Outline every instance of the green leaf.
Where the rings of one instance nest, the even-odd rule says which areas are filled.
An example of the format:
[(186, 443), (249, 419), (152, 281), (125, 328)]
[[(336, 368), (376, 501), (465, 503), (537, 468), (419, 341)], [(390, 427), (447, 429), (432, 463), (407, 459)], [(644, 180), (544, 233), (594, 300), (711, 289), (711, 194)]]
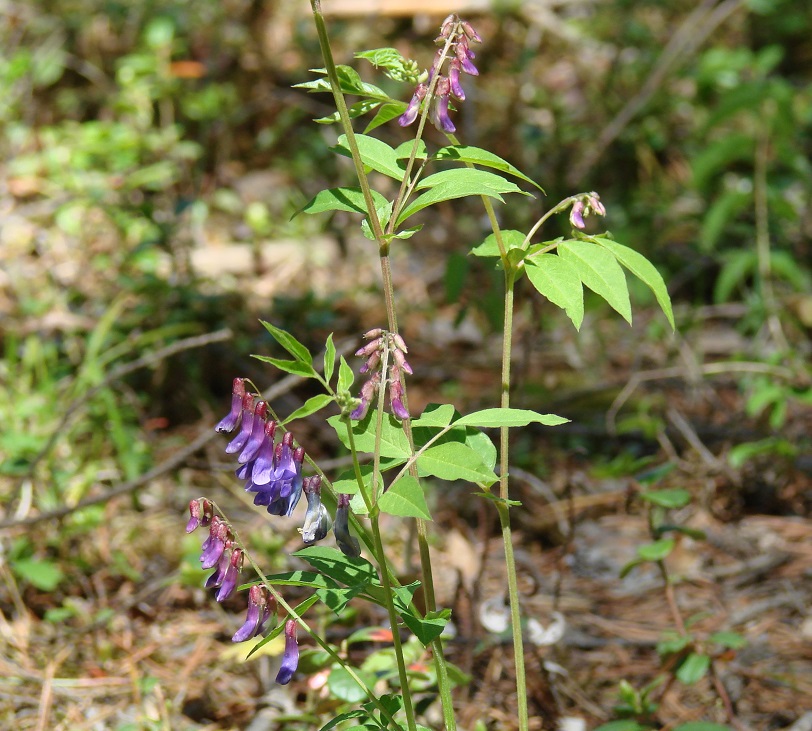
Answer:
[(652, 491), (648, 491), (640, 493), (640, 498), (651, 503), (665, 508), (674, 509), (685, 507), (691, 502), (691, 493), (684, 489), (678, 488), (673, 489), (668, 489)]
[(443, 428), (450, 425), (455, 413), (454, 405), (448, 404), (429, 404), (420, 417), (412, 419), (411, 424), (413, 428), (420, 427), (436, 427)]
[(439, 611), (428, 612), (423, 618), (420, 618), (408, 613), (404, 613), (400, 615), (404, 623), (424, 646), (428, 645), (442, 633), (450, 618), (452, 612), (448, 609), (444, 609)]
[(377, 579), (377, 573), (371, 563), (363, 558), (346, 556), (338, 549), (322, 546), (311, 546), (295, 552), (291, 555), (307, 560), (312, 566), (337, 582), (350, 586), (364, 587), (371, 582)]
[(253, 354), (252, 357), (275, 366), (276, 368), (285, 372), (308, 378), (316, 377), (318, 375), (312, 366), (302, 362), (293, 360), (285, 360)]
[[(357, 71), (350, 66), (342, 65), (337, 65), (336, 70), (341, 91), (346, 94), (350, 94), (376, 97), (382, 101), (390, 98), (377, 86), (363, 82)], [(318, 92), (332, 92), (332, 87), (326, 77), (294, 85), (294, 88), (304, 88), (313, 93)], [(323, 67), (319, 69), (309, 69), (314, 73), (326, 76), (327, 72)]]
[(694, 684), (704, 677), (708, 670), (710, 665), (710, 657), (704, 654), (691, 653), (680, 665), (676, 673), (677, 678), (683, 683), (687, 685)]
[(418, 471), (421, 476), (430, 475), (446, 480), (465, 480), (470, 482), (483, 484), (487, 486), (493, 484), (497, 478), (494, 472), (483, 461), (479, 454), (467, 445), (457, 442), (449, 442), (428, 448), (417, 460)]
[[(364, 99), (355, 103), (348, 107), (348, 114), (350, 118), (356, 118), (365, 114), (381, 105), (382, 101), (378, 99)], [(315, 122), (321, 124), (333, 124), (340, 121), (340, 113), (337, 111), (327, 116), (314, 119)]]
[(420, 182), (418, 189), (430, 188), (426, 192), (419, 196), (404, 209), (397, 218), (398, 227), (409, 217), (429, 206), (439, 202), (469, 196), (477, 196), (486, 195), (495, 198), (501, 202), (505, 202), (500, 194), (509, 192), (524, 193), (518, 186), (496, 175), (482, 171), (465, 168), (446, 171), (427, 177)]
[(674, 538), (665, 538), (649, 544), (642, 545), (637, 547), (637, 553), (640, 558), (646, 561), (659, 561), (665, 559), (671, 552), (676, 544)]
[[(407, 160), (411, 157), (412, 151), (415, 146), (414, 140), (408, 140), (397, 147), (395, 151), (397, 159), (403, 160)], [(422, 161), (427, 159), (427, 149), (424, 140), (420, 139), (417, 145), (417, 150), (415, 153), (415, 161)]]
[[(340, 666), (335, 666), (329, 674), (327, 684), (330, 691), (335, 697), (349, 703), (357, 703), (367, 699), (367, 693), (348, 672), (346, 669)], [(355, 671), (368, 688), (372, 688), (376, 681), (375, 677), (360, 670), (356, 669)]]
[(454, 426), (472, 426), (481, 428), (508, 427), (518, 427), (525, 426), (531, 423), (540, 423), (547, 426), (554, 426), (569, 422), (571, 420), (551, 414), (541, 414), (531, 410), (512, 408), (490, 408), (469, 414), (454, 422)]
[(317, 412), (329, 404), (333, 402), (333, 397), (326, 394), (321, 394), (312, 397), (305, 402), (302, 406), (287, 417), (282, 423), (287, 424), (297, 419), (303, 418)]
[(415, 478), (409, 475), (405, 475), (389, 487), (387, 491), (379, 498), (378, 505), (381, 511), (396, 516), (421, 518), (427, 520), (432, 520), (431, 515), (427, 506), (421, 485)]
[[(269, 575), (265, 576), (265, 581), (274, 586), (293, 586), (308, 587), (316, 589), (329, 588), (334, 588), (338, 585), (331, 579), (323, 574), (307, 571), (297, 570), (295, 571)], [(240, 587), (240, 589), (249, 587), (259, 582), (254, 581)]]
[(359, 709), (357, 709), (338, 714), (329, 722), (319, 729), (319, 731), (330, 731), (345, 721), (356, 718), (370, 718), (366, 711)]
[(629, 719), (625, 719), (621, 720), (613, 721), (601, 725), (595, 728), (594, 731), (650, 731), (651, 727), (641, 724), (636, 721)]
[(64, 577), (63, 571), (52, 561), (32, 559), (19, 559), (11, 562), (12, 567), (17, 576), (44, 592), (50, 592), (55, 590)]
[[(298, 212), (313, 214), (336, 210), (368, 214), (362, 190), (358, 187), (339, 187), (321, 191)], [(376, 208), (387, 205), (388, 201), (379, 193), (373, 190), (371, 192), (374, 204)]]
[[(359, 488), (354, 469), (350, 469), (341, 473), (337, 479), (333, 480), (332, 484), (334, 492), (354, 495), (358, 492)], [(406, 461), (405, 458), (381, 458), (380, 463), (380, 468), (382, 473), (401, 465)], [(372, 464), (362, 464), (360, 468), (361, 475), (367, 488), (371, 487), (372, 476), (374, 471)]]
[[(397, 164), (397, 157), (394, 149), (381, 140), (361, 134), (356, 134), (355, 138), (362, 161), (367, 166), (376, 171), (400, 181), (404, 179), (405, 170)], [(351, 152), (347, 142), (347, 135), (341, 135), (336, 146), (330, 150), (351, 158)]]
[(342, 355), (339, 362), (339, 372), (337, 388), (337, 392), (347, 392), (352, 385), (355, 377), (352, 369), (347, 362), (344, 356)]
[[(258, 651), (265, 645), (280, 635), (284, 630), (286, 622), (282, 621), (251, 649), (247, 656), (249, 658)], [(298, 616), (303, 616), (307, 611), (311, 607), (318, 602), (319, 598), (315, 593), (293, 608), (295, 612)]]
[(266, 321), (260, 320), (261, 323), (276, 341), (296, 360), (300, 362), (312, 365), (312, 357), (308, 349), (293, 336), (289, 333), (277, 327)]
[(674, 728), (673, 731), (733, 731), (733, 729), (729, 726), (711, 722), (699, 721), (694, 722), (689, 722)]
[[(480, 257), (501, 257), (496, 236), (492, 233), (486, 237), (483, 243), (475, 247), (471, 251), (472, 255)], [(514, 249), (522, 249), (526, 235), (520, 231), (516, 230), (505, 229), (501, 231), (502, 240), (507, 252)]]
[(325, 381), (329, 384), (332, 378), (334, 371), (336, 359), (336, 349), (333, 340), (333, 334), (330, 333), (327, 338), (325, 346), (324, 363), (324, 375)]
[(512, 165), (500, 157), (484, 149), (472, 146), (458, 145), (444, 147), (437, 151), (433, 157), (436, 160), (446, 160), (462, 162), (492, 168), (519, 178), (533, 185), (543, 192), (542, 188), (534, 181)]
[(525, 258), (526, 270), (528, 278), (537, 291), (544, 296), (551, 302), (564, 310), (578, 331), (583, 321), (584, 311), (583, 290), (581, 280), (576, 269), (571, 263), (561, 256), (550, 254), (541, 254)]
[(574, 267), (583, 284), (607, 301), (631, 325), (632, 317), (628, 289), (624, 274), (614, 255), (607, 249), (586, 241), (568, 240), (560, 243), (558, 247), (559, 254)]
[(658, 642), (656, 649), (658, 654), (662, 656), (678, 653), (690, 645), (693, 641), (692, 635), (681, 635), (670, 632), (665, 635), (663, 639)]
[(619, 262), (647, 285), (652, 291), (673, 330), (675, 330), (675, 323), (670, 298), (664, 281), (661, 275), (648, 259), (635, 250), (604, 237), (591, 237), (595, 242), (611, 251)]
[(621, 569), (619, 573), (619, 578), (623, 579), (624, 578), (631, 573), (632, 570), (645, 562), (641, 559), (634, 559), (624, 565)]
[(481, 431), (473, 428), (466, 428), (465, 444), (476, 452), (486, 467), (492, 470), (495, 468), (498, 454), (495, 445), (488, 435)]
[[(382, 422), (379, 456), (408, 459), (411, 454), (408, 441), (399, 422), (391, 414), (384, 414)], [(376, 410), (371, 410), (362, 421), (351, 424), (356, 448), (359, 451), (373, 453), (375, 449)], [(334, 428), (339, 439), (345, 447), (350, 448), (346, 427), (340, 416), (334, 416), (327, 419), (328, 423)]]
[(340, 587), (318, 589), (316, 593), (319, 599), (339, 617), (349, 602), (363, 590), (363, 586), (352, 586), (345, 588), (338, 588)]
[(709, 639), (710, 641), (731, 649), (741, 649), (747, 645), (747, 640), (741, 635), (735, 632), (729, 631), (720, 631), (710, 635)]

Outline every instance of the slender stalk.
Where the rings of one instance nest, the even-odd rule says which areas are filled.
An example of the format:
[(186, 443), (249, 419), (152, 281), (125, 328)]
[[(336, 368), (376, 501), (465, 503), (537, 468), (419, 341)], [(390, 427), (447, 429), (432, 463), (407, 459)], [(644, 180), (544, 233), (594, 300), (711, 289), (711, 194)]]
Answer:
[[(518, 707), (518, 719), (520, 731), (528, 731), (529, 725), (525, 669), (518, 586), (509, 513), (509, 427), (501, 427), (500, 432), (500, 495), (501, 501), (496, 503), (502, 533), (508, 582), (508, 589), (511, 619)], [(516, 272), (506, 261), (505, 275), (504, 327), (501, 375), (501, 408), (510, 408), (510, 392), (512, 337)]]

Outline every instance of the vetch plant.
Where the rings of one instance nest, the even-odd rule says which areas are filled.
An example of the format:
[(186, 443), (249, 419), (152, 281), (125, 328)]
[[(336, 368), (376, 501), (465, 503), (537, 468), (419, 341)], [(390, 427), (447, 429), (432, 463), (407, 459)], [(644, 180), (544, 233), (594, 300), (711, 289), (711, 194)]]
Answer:
[[(232, 639), (240, 642), (262, 635), (254, 650), (284, 632), (286, 647), (278, 682), (295, 680), (299, 637), (309, 636), (323, 651), (314, 670), (328, 673), (328, 689), (345, 704), (322, 728), (326, 730), (350, 720), (364, 728), (417, 730), (432, 699), (439, 697), (444, 729), (456, 729), (452, 689), (463, 677), (445, 658), (442, 636), (451, 611), (437, 606), (433, 582), (426, 479), (466, 481), (497, 510), (503, 537), (517, 693), (517, 727), (525, 731), (529, 728), (520, 603), (509, 512), (521, 506), (509, 497), (509, 429), (535, 423), (553, 427), (567, 421), (564, 417), (511, 407), (511, 359), (515, 284), (523, 277), (580, 328), (584, 316), (583, 286), (599, 294), (630, 323), (631, 307), (623, 267), (649, 285), (673, 328), (670, 302), (662, 278), (644, 257), (605, 234), (585, 234), (586, 216), (607, 214), (596, 192), (577, 193), (549, 208), (527, 232), (500, 229), (494, 207), (512, 193), (533, 199), (516, 181), (541, 191), (541, 187), (507, 161), (482, 148), (460, 144), (452, 118), (466, 97), (462, 79), (478, 75), (472, 45), (484, 41), (469, 23), (452, 14), (442, 23), (432, 67), (424, 73), (392, 48), (358, 53), (394, 80), (410, 84), (411, 102), (394, 99), (348, 66), (336, 66), (318, 0), (311, 4), (324, 62), (318, 79), (298, 85), (311, 91), (332, 93), (337, 112), (319, 123), (340, 123), (343, 133), (333, 151), (352, 159), (357, 184), (320, 191), (302, 210), (309, 214), (340, 210), (362, 215), (361, 230), (377, 249), (382, 274), (385, 321), (365, 335), (357, 350), (364, 382), (358, 389), (353, 370), (328, 337), (320, 365), (296, 337), (266, 321), (262, 324), (291, 358), (255, 356), (279, 370), (317, 381), (323, 390), (284, 420), (240, 378), (234, 381), (231, 409), (216, 430), (235, 434), (225, 450), (236, 457), (236, 474), (256, 504), (281, 521), (294, 517), (302, 493), (308, 503), (300, 529), (305, 547), (294, 553), (313, 568), (265, 576), (223, 513), (206, 497), (192, 503), (189, 528), (209, 527), (200, 562), (216, 570), (209, 582), (225, 597), (245, 561), (257, 575), (249, 582), (247, 619)], [(419, 415), (410, 410), (406, 377), (414, 371), (406, 359), (409, 350), (398, 330), (398, 295), (393, 285), (390, 248), (418, 235), (422, 226), (409, 219), (441, 202), (472, 196), (480, 198), (492, 230), (470, 253), (493, 260), (504, 276), (504, 330), (498, 406), (462, 416), (451, 404), (431, 404)], [(391, 648), (373, 652), (357, 667), (349, 661), (345, 645), (333, 645), (307, 621), (306, 614), (319, 602), (339, 616), (349, 602), (366, 601), (384, 608), (389, 623), (373, 637), (391, 639)], [(326, 419), (352, 457), (352, 469), (331, 478), (322, 472), (297, 443), (292, 423), (330, 405), (340, 412)], [(400, 584), (379, 521), (382, 512), (415, 523), (421, 570), (418, 582)], [(393, 120), (415, 131), (413, 140), (395, 148), (368, 133)], [(556, 214), (570, 215), (572, 237), (543, 241), (538, 235), (547, 219)], [(391, 201), (369, 185), (369, 169), (393, 179), (400, 187)], [(433, 150), (423, 138), (429, 119), (448, 143)], [(284, 599), (285, 586), (313, 591), (295, 608)], [(353, 120), (375, 111), (363, 134), (354, 131)], [(481, 429), (500, 429), (498, 446)], [(418, 587), (423, 591), (424, 610), (413, 601)], [(336, 547), (326, 545), (331, 527)], [(349, 105), (346, 96), (360, 97)]]

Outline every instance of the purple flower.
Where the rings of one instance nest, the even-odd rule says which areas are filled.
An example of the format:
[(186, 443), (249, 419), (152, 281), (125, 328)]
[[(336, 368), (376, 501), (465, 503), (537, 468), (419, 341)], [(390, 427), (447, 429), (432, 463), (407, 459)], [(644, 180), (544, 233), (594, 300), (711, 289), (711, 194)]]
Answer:
[(606, 216), (606, 210), (599, 197), (597, 193), (593, 192), (587, 197), (587, 206), (590, 210), (598, 215), (602, 216)]
[(354, 420), (363, 420), (367, 413), (370, 405), (377, 393), (381, 380), (381, 375), (379, 371), (375, 371), (370, 377), (362, 386), (360, 396), (361, 402), (357, 408), (350, 414), (350, 418)]
[(217, 564), (215, 572), (209, 576), (205, 583), (205, 588), (219, 588), (222, 584), (229, 566), (231, 557), (229, 553), (224, 551)]
[(189, 507), (190, 517), (186, 527), (186, 532), (191, 533), (200, 526), (206, 526), (210, 524), (213, 516), (213, 511), (211, 502), (204, 498), (190, 501)]
[(254, 459), (265, 437), (265, 419), (268, 409), (268, 404), (264, 401), (258, 401), (255, 406), (250, 435), (244, 447), (238, 457), (238, 462), (243, 463), (247, 463)]
[(217, 565), (230, 540), (228, 524), (215, 516), (212, 520), (209, 537), (203, 544), (200, 559), (202, 569), (209, 569)]
[(303, 490), (307, 500), (307, 509), (301, 533), (304, 544), (311, 544), (324, 538), (328, 533), (333, 523), (325, 507), (321, 502), (321, 477), (317, 475), (310, 478), (305, 478), (303, 482)]
[(428, 86), (424, 83), (420, 83), (416, 88), (412, 98), (406, 110), (398, 119), (399, 125), (403, 127), (407, 126), (413, 123), (417, 118), (422, 100), (424, 99), (428, 90)]
[(261, 631), (263, 623), (267, 620), (270, 615), (272, 607), (276, 603), (263, 585), (254, 585), (249, 590), (248, 610), (245, 623), (242, 626), (232, 637), (232, 642), (241, 642), (249, 639), (257, 635)]
[(285, 648), (280, 668), (276, 678), (278, 684), (285, 685), (290, 682), (298, 666), (299, 656), (299, 652), (297, 638), (297, 624), (295, 620), (291, 619), (286, 622), (285, 629)]
[(472, 60), (475, 56), (475, 54), (468, 46), (467, 38), (462, 38), (456, 45), (455, 49), (457, 58), (461, 66), (461, 70), (467, 74), (474, 76), (478, 76), (480, 71), (473, 65)]
[(445, 77), (441, 77), (438, 81), (436, 89), (436, 94), (430, 112), (431, 121), (437, 129), (448, 134), (454, 133), (456, 128), (449, 116), (450, 81)]
[(262, 442), (253, 462), (251, 477), (251, 481), (257, 485), (266, 485), (270, 480), (275, 466), (274, 457), (275, 448), (274, 439), (276, 427), (276, 421), (270, 421), (266, 423), (264, 428), (265, 436)]
[(393, 414), (401, 420), (411, 418), (402, 401), (403, 393), (403, 387), (400, 380), (400, 368), (396, 365), (390, 369), (390, 377), (389, 392), (390, 402)]
[(571, 225), (579, 229), (584, 229), (586, 225), (584, 221), (583, 215), (586, 207), (584, 202), (581, 200), (576, 200), (572, 207), (569, 218)]
[(221, 602), (228, 598), (233, 593), (236, 588), (240, 571), (243, 563), (243, 554), (242, 550), (238, 548), (234, 548), (230, 555), (230, 559), (224, 573), (219, 590), (216, 596), (216, 601)]
[[(286, 463), (283, 470), (276, 468), (274, 481), (277, 489), (277, 497), (271, 501), (266, 509), (271, 515), (290, 516), (301, 498), (303, 485), (302, 470), (302, 464), (304, 460), (304, 448), (298, 447), (293, 450), (288, 463)], [(283, 447), (288, 446), (283, 443)]]
[(242, 406), (242, 421), (240, 430), (237, 434), (226, 447), (225, 451), (229, 454), (240, 452), (247, 442), (251, 434), (253, 425), (253, 394), (246, 393), (243, 397)]
[(245, 394), (244, 378), (236, 378), (233, 380), (232, 395), (232, 401), (230, 413), (225, 417), (216, 425), (215, 430), (220, 433), (227, 433), (233, 431), (237, 424), (242, 413), (242, 409), (243, 397)]
[(461, 65), (459, 59), (453, 59), (449, 68), (449, 78), (451, 94), (460, 101), (465, 101), (465, 93), (460, 83), (460, 75)]
[(356, 557), (360, 556), (360, 545), (357, 539), (350, 534), (349, 527), (349, 506), (351, 498), (349, 494), (340, 493), (337, 497), (337, 507), (333, 529), (337, 544), (341, 551), (347, 556)]

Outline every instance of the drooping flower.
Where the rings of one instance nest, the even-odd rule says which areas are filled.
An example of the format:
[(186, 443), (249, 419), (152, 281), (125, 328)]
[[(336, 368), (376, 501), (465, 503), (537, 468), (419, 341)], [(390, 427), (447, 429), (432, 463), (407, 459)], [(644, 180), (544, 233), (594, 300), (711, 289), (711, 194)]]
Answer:
[(199, 527), (209, 525), (213, 516), (213, 510), (211, 502), (204, 498), (190, 501), (189, 507), (190, 517), (186, 527), (186, 532), (191, 533)]
[(214, 516), (210, 525), (210, 530), (209, 537), (203, 542), (200, 560), (202, 569), (210, 569), (217, 565), (221, 558), (227, 546), (231, 541), (229, 528), (228, 524), (217, 516)]
[(432, 122), (439, 130), (452, 135), (456, 130), (456, 128), (449, 116), (449, 105), (451, 89), (449, 79), (442, 75), (438, 80), (435, 90), (435, 98), (430, 110), (430, 118)]
[(264, 623), (270, 615), (276, 601), (270, 595), (266, 587), (258, 584), (253, 586), (249, 589), (248, 609), (245, 622), (232, 637), (232, 642), (242, 642), (256, 636), (261, 632)]
[(251, 434), (253, 425), (253, 394), (247, 393), (243, 395), (242, 406), (242, 422), (238, 433), (225, 448), (226, 453), (231, 454), (240, 452), (247, 442)]
[(230, 413), (219, 422), (215, 427), (215, 431), (222, 433), (227, 433), (233, 431), (237, 424), (241, 416), (242, 412), (243, 397), (245, 394), (245, 387), (244, 385), (245, 379), (236, 377), (233, 381), (232, 392), (232, 401)]
[(412, 98), (406, 110), (398, 119), (398, 123), (403, 127), (410, 125), (415, 121), (418, 115), (422, 101), (425, 97), (428, 90), (428, 85), (424, 83), (420, 83), (416, 88)]
[(290, 682), (298, 666), (299, 656), (299, 651), (297, 637), (297, 624), (295, 620), (291, 619), (286, 622), (285, 629), (285, 648), (282, 659), (280, 668), (276, 677), (277, 684), (285, 685)]
[(571, 225), (579, 229), (584, 229), (586, 225), (583, 216), (586, 207), (584, 202), (581, 200), (577, 200), (572, 207), (569, 218)]
[(250, 435), (238, 457), (238, 462), (242, 464), (252, 461), (255, 457), (260, 448), (265, 437), (265, 418), (268, 410), (268, 406), (267, 402), (261, 400), (255, 404)]
[(333, 529), (337, 545), (344, 554), (351, 557), (356, 557), (360, 556), (360, 546), (359, 542), (355, 537), (351, 535), (349, 528), (349, 508), (351, 497), (349, 494), (340, 493), (337, 497), (337, 507)]
[(332, 525), (331, 519), (327, 510), (321, 501), (321, 477), (317, 475), (303, 480), (303, 491), (306, 497), (308, 505), (301, 533), (303, 542), (309, 545), (324, 538), (328, 533)]
[(218, 592), (216, 596), (216, 601), (220, 602), (224, 601), (233, 594), (238, 582), (239, 574), (242, 568), (243, 560), (243, 554), (242, 550), (235, 547), (231, 553), (228, 565), (226, 569)]

